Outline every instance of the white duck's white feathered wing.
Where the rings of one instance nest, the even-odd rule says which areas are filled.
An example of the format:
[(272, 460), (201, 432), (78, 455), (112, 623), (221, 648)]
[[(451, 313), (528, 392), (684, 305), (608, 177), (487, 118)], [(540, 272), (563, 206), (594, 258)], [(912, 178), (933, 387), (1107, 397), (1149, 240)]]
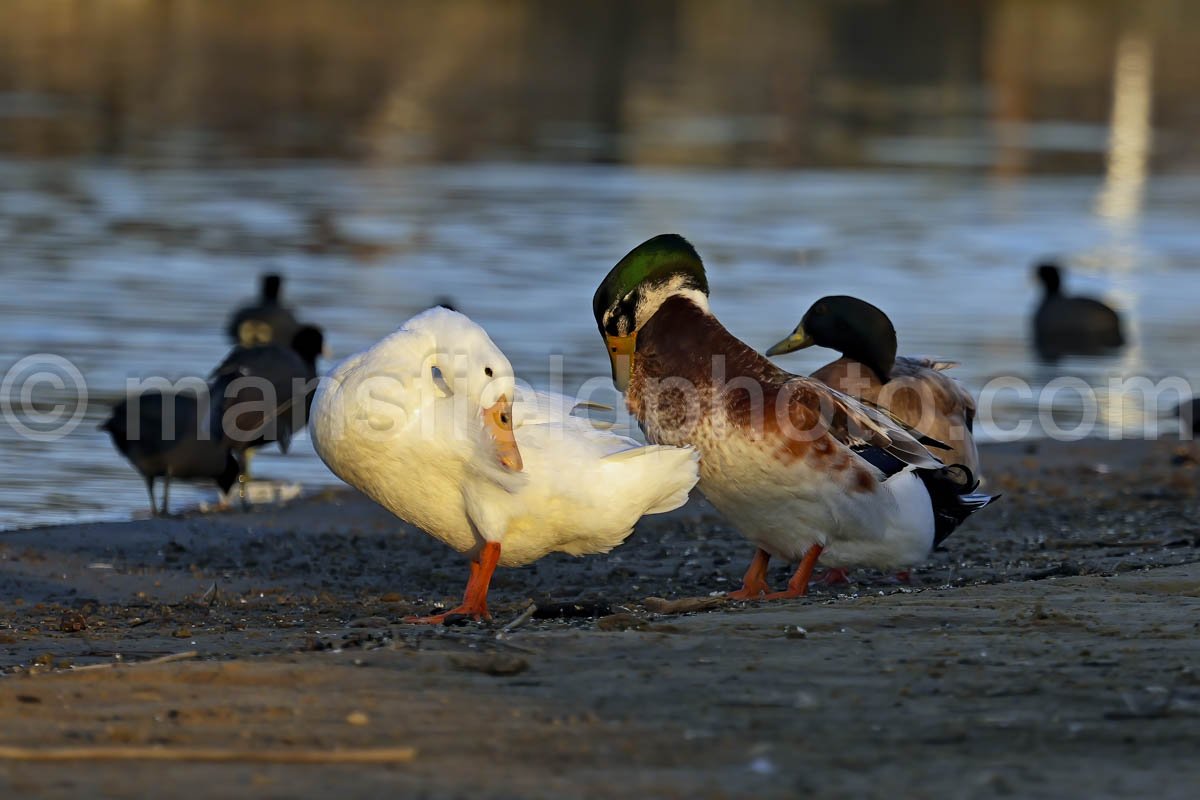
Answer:
[(511, 504), (518, 506), (505, 522), (501, 563), (527, 563), (555, 550), (575, 555), (607, 552), (628, 538), (641, 515), (666, 512), (684, 505), (698, 478), (698, 454), (692, 447), (645, 446), (572, 413), (577, 404), (562, 395), (522, 389), (514, 405), (515, 433), (529, 481), (519, 492), (503, 499), (486, 489), (467, 501), (471, 515), (486, 519)]
[(603, 472), (618, 482), (614, 488), (626, 490), (624, 497), (636, 498), (634, 502), (645, 507), (641, 514), (665, 513), (686, 504), (691, 489), (698, 480), (699, 453), (693, 448), (658, 445), (645, 445), (611, 430), (608, 421), (578, 415), (585, 412), (611, 410), (607, 407), (595, 404), (582, 404), (562, 395), (539, 391), (530, 393), (536, 395), (539, 408), (554, 408), (560, 416), (546, 415), (540, 429), (535, 426), (528, 432), (534, 436), (561, 427), (583, 442), (576, 444), (581, 452), (586, 448), (593, 458), (599, 456)]

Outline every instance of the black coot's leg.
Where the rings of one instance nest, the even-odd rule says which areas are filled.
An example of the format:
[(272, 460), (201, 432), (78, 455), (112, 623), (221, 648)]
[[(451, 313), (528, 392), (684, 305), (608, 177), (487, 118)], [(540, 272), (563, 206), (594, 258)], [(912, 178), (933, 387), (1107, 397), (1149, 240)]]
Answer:
[(251, 449), (247, 449), (240, 452), (237, 457), (239, 462), (240, 470), (239, 469), (238, 483), (240, 503), (242, 511), (248, 511), (250, 506), (248, 496), (247, 485), (249, 481), (249, 475), (248, 473)]
[(170, 480), (170, 474), (169, 472), (164, 475), (164, 494), (162, 504), (161, 515), (165, 517), (169, 515), (168, 505)]
[(145, 476), (145, 480), (150, 502), (150, 508), (152, 516), (156, 517), (159, 513), (155, 497), (154, 484), (154, 476)]

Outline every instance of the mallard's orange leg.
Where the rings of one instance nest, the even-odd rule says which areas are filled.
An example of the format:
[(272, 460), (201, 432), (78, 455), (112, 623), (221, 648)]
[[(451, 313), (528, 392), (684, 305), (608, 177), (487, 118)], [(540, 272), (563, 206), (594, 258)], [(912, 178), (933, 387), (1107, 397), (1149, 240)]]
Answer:
[(770, 558), (770, 554), (762, 548), (758, 548), (748, 569), (743, 579), (743, 587), (739, 590), (727, 593), (728, 599), (741, 600), (749, 600), (756, 599), (770, 592), (770, 588), (766, 580), (767, 570)]
[(815, 544), (810, 547), (790, 581), (786, 590), (767, 595), (765, 599), (770, 600), (802, 597), (807, 594), (808, 587), (813, 571), (823, 549), (821, 545)]
[(479, 555), (478, 561), (472, 560), (470, 566), (471, 572), (462, 603), (457, 607), (439, 614), (423, 617), (412, 616), (404, 618), (403, 622), (422, 624), (443, 624), (449, 616), (468, 616), (476, 620), (491, 619), (487, 606), (487, 596), (491, 578), (498, 563), (501, 547), (498, 542), (486, 542)]
[(835, 567), (826, 569), (822, 575), (814, 579), (813, 582), (825, 585), (843, 585), (851, 583), (847, 568)]

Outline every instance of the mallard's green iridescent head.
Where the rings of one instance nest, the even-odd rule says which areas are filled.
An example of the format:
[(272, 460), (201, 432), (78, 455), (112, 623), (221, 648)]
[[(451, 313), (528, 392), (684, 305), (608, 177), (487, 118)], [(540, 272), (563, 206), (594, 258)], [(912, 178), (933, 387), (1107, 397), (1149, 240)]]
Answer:
[(884, 312), (874, 305), (850, 296), (827, 296), (816, 301), (809, 309), (792, 333), (766, 351), (767, 356), (775, 356), (815, 345), (832, 349), (867, 366), (885, 383), (889, 378), (896, 358), (897, 342), (894, 326)]
[(593, 311), (600, 332), (606, 343), (613, 369), (613, 380), (619, 390), (624, 390), (631, 372), (637, 332), (649, 320), (668, 297), (686, 294), (707, 310), (708, 283), (701, 259), (690, 243), (678, 234), (662, 234), (646, 241), (628, 253), (611, 269), (594, 294)]

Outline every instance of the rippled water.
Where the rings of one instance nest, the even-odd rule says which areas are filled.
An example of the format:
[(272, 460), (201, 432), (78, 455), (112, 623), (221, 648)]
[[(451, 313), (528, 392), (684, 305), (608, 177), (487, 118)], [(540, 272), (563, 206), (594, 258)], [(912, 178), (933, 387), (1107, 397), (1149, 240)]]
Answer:
[[(228, 349), (221, 330), (228, 311), (255, 292), (259, 272), (276, 269), (287, 275), (286, 293), (303, 317), (325, 326), (332, 348), (342, 356), (378, 339), (443, 294), (487, 328), (523, 377), (540, 386), (552, 380), (550, 354), (561, 354), (567, 390), (608, 371), (589, 305), (597, 281), (631, 246), (660, 231), (680, 231), (696, 244), (709, 265), (714, 311), (734, 333), (762, 349), (789, 331), (812, 300), (827, 293), (853, 293), (884, 307), (897, 325), (903, 354), (935, 354), (963, 362), (955, 374), (976, 393), (996, 376), (1015, 376), (1036, 388), (1064, 373), (1103, 389), (1112, 377), (1179, 375), (1200, 387), (1200, 362), (1195, 355), (1200, 177), (1159, 177), (1150, 184), (1140, 215), (1128, 225), (1111, 224), (1096, 213), (1100, 179), (1035, 176), (1014, 183), (915, 171), (800, 172), (666, 171), (613, 167), (490, 165), (380, 169), (300, 164), (213, 169), (0, 162), (0, 369), (37, 352), (65, 357), (82, 372), (91, 398), (82, 423), (66, 438), (45, 442), (23, 437), (10, 416), (0, 423), (0, 527), (145, 513), (144, 485), (96, 426), (129, 377), (205, 375)], [(1114, 359), (1070, 359), (1052, 368), (1033, 361), (1025, 330), (1037, 294), (1028, 274), (1033, 258), (1058, 253), (1073, 267), (1070, 289), (1106, 297), (1125, 310), (1133, 344)], [(288, 457), (264, 453), (256, 462), (257, 475), (317, 485), (336, 482), (302, 440)], [(1133, 403), (1121, 415), (1105, 400), (1096, 434), (1142, 428)], [(1010, 392), (997, 396), (995, 418), (1006, 429), (1037, 405)], [(812, 349), (780, 362), (796, 372), (812, 370), (833, 355)], [(1082, 412), (1076, 394), (1060, 393), (1053, 418), (1067, 425)], [(177, 488), (174, 504), (213, 498), (211, 490)], [(58, 395), (42, 384), (33, 398), (49, 404)]]

